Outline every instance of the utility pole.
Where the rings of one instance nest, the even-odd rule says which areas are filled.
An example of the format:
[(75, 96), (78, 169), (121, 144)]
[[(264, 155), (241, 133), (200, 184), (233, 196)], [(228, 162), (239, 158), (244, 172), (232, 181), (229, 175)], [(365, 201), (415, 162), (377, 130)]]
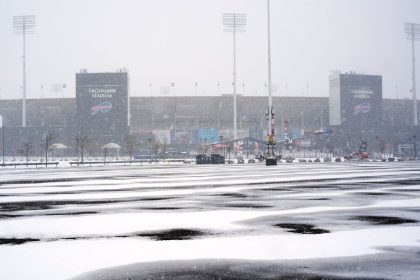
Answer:
[(224, 13), (222, 16), (223, 22), (224, 27), (225, 25), (225, 32), (232, 32), (233, 36), (233, 84), (232, 82), (233, 90), (233, 120), (234, 140), (238, 139), (237, 138), (237, 85), (236, 78), (237, 80), (236, 65), (236, 32), (245, 32), (246, 18), (246, 14), (230, 13)]
[(33, 29), (36, 25), (35, 16), (33, 15), (25, 15), (21, 16), (13, 16), (13, 25), (16, 35), (22, 35), (23, 37), (23, 79), (22, 90), (23, 94), (22, 99), (22, 127), (26, 127), (26, 34), (33, 34)]
[(405, 23), (404, 26), (405, 33), (406, 35), (406, 39), (411, 41), (412, 45), (412, 88), (411, 90), (413, 94), (413, 125), (416, 126), (418, 125), (417, 105), (416, 90), (416, 80), (415, 59), (415, 41), (420, 41), (420, 24), (414, 23)]

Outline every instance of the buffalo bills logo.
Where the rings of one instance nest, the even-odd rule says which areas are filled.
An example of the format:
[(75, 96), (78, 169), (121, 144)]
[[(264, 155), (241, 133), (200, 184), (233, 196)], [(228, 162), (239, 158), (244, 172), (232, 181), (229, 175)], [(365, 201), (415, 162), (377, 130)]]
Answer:
[(371, 104), (368, 102), (366, 101), (362, 103), (353, 107), (353, 111), (355, 115), (357, 115), (361, 113), (366, 114), (364, 113), (368, 113), (371, 109)]
[(108, 102), (103, 102), (98, 105), (91, 108), (91, 115), (96, 115), (98, 112), (105, 113), (109, 112), (112, 108), (112, 103), (107, 101)]

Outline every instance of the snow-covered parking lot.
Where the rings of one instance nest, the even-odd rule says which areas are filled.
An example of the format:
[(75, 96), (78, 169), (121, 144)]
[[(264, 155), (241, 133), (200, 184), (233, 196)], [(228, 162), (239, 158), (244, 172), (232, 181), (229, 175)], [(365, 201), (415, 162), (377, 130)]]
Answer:
[[(308, 280), (323, 274), (328, 279), (346, 279), (350, 277), (388, 279), (417, 279), (420, 274), (420, 170), (418, 162), (372, 163), (356, 163), (282, 164), (273, 168), (258, 164), (196, 166), (192, 165), (120, 166), (28, 169), (0, 169), (0, 279), (66, 279), (74, 277), (81, 279), (160, 279), (166, 269), (165, 279), (170, 279), (171, 273), (183, 279), (182, 274), (191, 264), (197, 272), (210, 268), (217, 271), (203, 279), (217, 279), (217, 273), (230, 273), (220, 279), (245, 279), (241, 273), (254, 273), (251, 279), (269, 279), (276, 276), (304, 275)], [(130, 264), (134, 264), (123, 268), (115, 268), (83, 275), (90, 271)]]

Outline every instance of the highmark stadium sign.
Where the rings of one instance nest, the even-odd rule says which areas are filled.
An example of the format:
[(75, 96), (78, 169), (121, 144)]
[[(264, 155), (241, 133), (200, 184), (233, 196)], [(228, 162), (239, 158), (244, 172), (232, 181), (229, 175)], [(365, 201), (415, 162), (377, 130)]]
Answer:
[(118, 72), (116, 73), (80, 73), (76, 74), (77, 117), (79, 118), (79, 123), (86, 133), (90, 135), (103, 135), (112, 136), (123, 135), (128, 132), (129, 122), (129, 107), (128, 84), (128, 74), (124, 72)]
[(382, 77), (377, 75), (340, 74), (340, 94), (341, 120), (355, 129), (374, 129), (381, 124), (382, 114)]

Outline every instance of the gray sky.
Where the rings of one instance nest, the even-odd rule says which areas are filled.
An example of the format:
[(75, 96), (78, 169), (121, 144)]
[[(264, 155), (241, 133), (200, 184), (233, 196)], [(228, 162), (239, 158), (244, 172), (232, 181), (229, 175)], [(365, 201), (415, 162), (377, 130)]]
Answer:
[[(223, 93), (232, 93), (232, 35), (222, 31), (221, 14), (225, 12), (247, 13), (246, 32), (237, 35), (237, 66), (239, 91), (247, 95), (265, 95), (264, 85), (267, 79), (266, 1), (259, 0), (67, 0), (0, 0), (0, 94), (1, 98), (21, 98), (22, 70), (22, 37), (13, 34), (12, 19), (13, 15), (34, 14), (38, 18), (34, 35), (29, 35), (27, 41), (27, 98), (40, 98), (42, 84), (44, 97), (56, 97), (49, 86), (54, 83), (64, 83), (69, 85), (58, 96), (75, 97), (75, 73), (86, 67), (89, 72), (111, 72), (123, 67), (130, 71), (131, 96), (149, 96), (151, 82), (153, 95), (159, 95), (160, 86), (169, 86), (174, 81), (176, 95), (195, 95), (195, 82), (197, 82), (199, 95), (218, 95), (218, 82)], [(288, 96), (301, 96), (306, 94), (307, 83), (309, 96), (328, 96), (328, 76), (331, 70), (354, 71), (362, 73), (383, 75), (384, 98), (395, 98), (397, 85), (399, 98), (411, 96), (411, 44), (404, 38), (403, 23), (407, 21), (420, 23), (420, 0), (271, 0), (272, 32), (272, 77), (279, 90), (273, 94), (285, 96), (285, 84), (288, 83)], [(420, 58), (420, 43), (417, 43), (416, 55)]]

